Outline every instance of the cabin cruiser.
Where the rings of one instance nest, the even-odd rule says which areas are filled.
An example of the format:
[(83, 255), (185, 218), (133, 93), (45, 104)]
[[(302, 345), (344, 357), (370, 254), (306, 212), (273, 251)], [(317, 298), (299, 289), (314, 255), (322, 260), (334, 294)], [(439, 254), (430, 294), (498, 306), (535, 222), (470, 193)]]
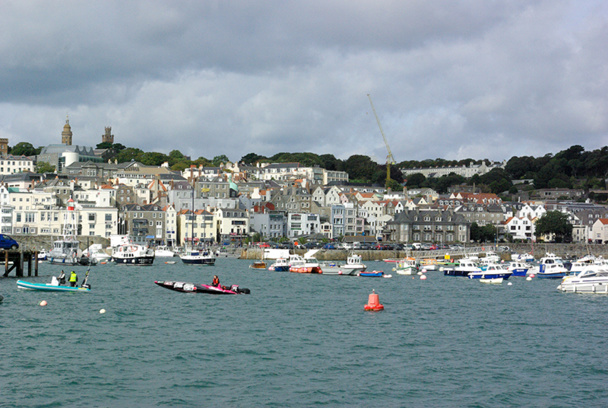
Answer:
[(453, 267), (448, 267), (444, 268), (444, 276), (461, 276), (465, 277), (469, 275), (469, 273), (476, 272), (481, 272), (481, 268), (477, 264), (477, 263), (472, 260), (468, 258), (462, 258), (458, 263), (458, 264)]
[(362, 263), (362, 259), (361, 255), (353, 254), (347, 257), (346, 263), (330, 262), (324, 262), (320, 263), (321, 271), (322, 269), (323, 274), (328, 274), (347, 275), (356, 276), (367, 269), (366, 265)]
[(170, 247), (166, 246), (158, 246), (154, 248), (155, 257), (173, 257), (177, 256), (173, 250)]
[(188, 249), (185, 253), (180, 255), (181, 260), (185, 264), (193, 264), (214, 265), (216, 259), (212, 251), (206, 250)]
[(507, 280), (512, 274), (512, 272), (508, 270), (508, 266), (502, 264), (492, 263), (493, 264), (488, 264), (486, 268), (480, 271), (469, 272), (468, 277), (471, 279), (502, 279)]
[(115, 263), (133, 265), (152, 265), (155, 257), (153, 249), (145, 246), (132, 243), (126, 243), (113, 248), (112, 255), (112, 259)]
[(524, 262), (518, 261), (513, 261), (509, 263), (507, 267), (514, 277), (526, 277), (529, 269), (532, 267), (528, 264)]
[(100, 244), (93, 244), (87, 249), (86, 253), (87, 255), (90, 259), (94, 259), (98, 262), (105, 262), (109, 260), (110, 260), (111, 256), (104, 251), (102, 245)]
[(560, 278), (564, 276), (570, 272), (565, 266), (561, 258), (552, 253), (548, 253), (540, 259), (538, 265), (534, 266), (528, 270), (528, 276), (533, 274), (538, 277), (545, 278)]
[(608, 293), (608, 268), (595, 266), (587, 266), (577, 275), (564, 277), (561, 283), (556, 289), (563, 292), (594, 293)]
[(289, 271), (290, 266), (289, 261), (287, 258), (278, 258), (267, 270), (281, 272), (285, 271)]
[(306, 252), (304, 258), (300, 257), (290, 260), (290, 266), (289, 271), (299, 273), (316, 273), (321, 274), (322, 270), (319, 263), (317, 259), (310, 256), (319, 251), (315, 250)]

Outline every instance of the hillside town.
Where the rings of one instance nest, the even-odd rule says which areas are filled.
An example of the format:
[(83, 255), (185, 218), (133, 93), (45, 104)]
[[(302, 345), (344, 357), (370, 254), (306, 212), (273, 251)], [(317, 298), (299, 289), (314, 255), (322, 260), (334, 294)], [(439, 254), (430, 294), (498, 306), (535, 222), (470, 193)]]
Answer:
[[(255, 165), (227, 162), (216, 167), (192, 166), (182, 171), (171, 170), (168, 165), (150, 166), (134, 161), (121, 163), (104, 159), (103, 149), (74, 145), (70, 124), (67, 119), (59, 143), (44, 147), (36, 157), (8, 155), (8, 139), (0, 139), (0, 205), (1, 209), (0, 230), (2, 234), (60, 236), (65, 230), (65, 211), (69, 199), (73, 200), (77, 216), (76, 235), (106, 237), (120, 234), (129, 236), (132, 242), (153, 246), (181, 246), (188, 242), (242, 245), (256, 235), (261, 240), (277, 241), (336, 240), (348, 242), (454, 244), (471, 242), (471, 225), (496, 227), (496, 242), (536, 242), (535, 223), (550, 210), (566, 214), (571, 225), (573, 242), (605, 243), (608, 239), (608, 208), (586, 199), (584, 191), (569, 189), (540, 189), (526, 200), (505, 202), (495, 193), (483, 193), (467, 185), (443, 195), (429, 188), (405, 188), (395, 191), (379, 186), (349, 183), (348, 173), (295, 163), (259, 163)], [(429, 176), (454, 172), (468, 176), (481, 175), (502, 164), (470, 166), (455, 168), (417, 169)], [(36, 162), (45, 162), (55, 167), (55, 173), (35, 173)], [(109, 126), (101, 138), (101, 143), (114, 143)], [(543, 240), (550, 241), (552, 237), (544, 235)]]

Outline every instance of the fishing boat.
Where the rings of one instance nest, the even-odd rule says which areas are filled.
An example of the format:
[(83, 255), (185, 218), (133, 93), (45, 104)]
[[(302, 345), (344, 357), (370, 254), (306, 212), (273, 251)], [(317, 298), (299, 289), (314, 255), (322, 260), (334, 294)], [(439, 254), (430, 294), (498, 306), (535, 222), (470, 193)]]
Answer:
[(155, 281), (156, 284), (164, 288), (180, 292), (209, 294), (220, 295), (250, 294), (250, 290), (246, 288), (239, 288), (238, 285), (222, 286), (214, 286), (208, 285), (174, 281)]
[[(415, 258), (410, 257), (399, 260), (396, 265), (394, 269), (397, 274), (404, 275), (415, 275), (419, 269)], [(436, 262), (434, 265), (437, 266)]]
[(155, 258), (154, 250), (146, 246), (132, 243), (126, 243), (113, 248), (112, 255), (112, 261), (118, 264), (135, 265), (152, 265)]

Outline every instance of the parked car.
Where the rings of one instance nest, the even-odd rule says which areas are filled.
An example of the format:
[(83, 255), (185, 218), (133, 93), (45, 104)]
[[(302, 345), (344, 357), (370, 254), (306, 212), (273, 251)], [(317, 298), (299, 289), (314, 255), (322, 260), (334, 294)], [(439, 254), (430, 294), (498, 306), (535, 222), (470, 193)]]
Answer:
[(336, 249), (335, 245), (331, 243), (328, 243), (323, 246), (323, 249), (329, 249), (331, 250)]
[(0, 234), (0, 249), (8, 249), (15, 250), (19, 248), (19, 245), (16, 240), (9, 236), (8, 235)]

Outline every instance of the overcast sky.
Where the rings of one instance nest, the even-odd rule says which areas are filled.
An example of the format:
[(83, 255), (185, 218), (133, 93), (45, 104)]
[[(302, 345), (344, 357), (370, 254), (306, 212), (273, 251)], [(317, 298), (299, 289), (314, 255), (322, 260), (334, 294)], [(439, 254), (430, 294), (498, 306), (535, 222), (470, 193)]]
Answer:
[(111, 126), (117, 144), (168, 154), (174, 148), (194, 158), (226, 154), (233, 162), (250, 152), (268, 156), (281, 152), (331, 153), (342, 160), (359, 153), (383, 164), (388, 153), (368, 99), (370, 94), (395, 160), (486, 158), (497, 161), (525, 155), (540, 156), (561, 151), (577, 143), (589, 151), (608, 145), (608, 2), (604, 0), (472, 0), (450, 1), (414, 0), (324, 0), (204, 1), (107, 0), (57, 1), (4, 0), (0, 4), (0, 137), (9, 138), (9, 146), (28, 141), (37, 147), (61, 142), (61, 133), (68, 114), (75, 145), (96, 146), (106, 126)]

